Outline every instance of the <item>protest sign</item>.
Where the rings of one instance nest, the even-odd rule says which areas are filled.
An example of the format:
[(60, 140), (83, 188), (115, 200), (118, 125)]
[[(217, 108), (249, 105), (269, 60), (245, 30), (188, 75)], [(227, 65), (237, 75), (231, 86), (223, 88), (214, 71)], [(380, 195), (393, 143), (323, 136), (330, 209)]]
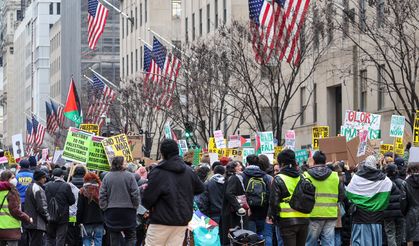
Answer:
[(188, 148), (186, 140), (178, 140), (179, 150), (179, 155), (182, 156), (186, 153), (188, 152)]
[(225, 148), (227, 147), (225, 141), (223, 133), (221, 130), (216, 130), (218, 131), (214, 131), (214, 135), (215, 143), (216, 148), (220, 149)]
[(327, 161), (335, 161), (346, 160), (348, 159), (347, 154), (346, 140), (345, 137), (339, 136), (340, 137), (325, 138), (319, 139), (319, 149), (326, 155)]
[(228, 148), (239, 148), (241, 145), (240, 136), (238, 135), (230, 135), (228, 141)]
[(214, 162), (219, 161), (218, 154), (216, 153), (209, 153), (210, 161), (211, 166)]
[(305, 149), (301, 149), (303, 150), (296, 150), (295, 153), (296, 158), (296, 162), (301, 166), (303, 163), (308, 161), (308, 151)]
[(88, 153), (89, 148), (92, 134), (90, 134), (74, 127), (70, 127), (67, 136), (62, 156), (63, 159), (79, 163), (85, 164), (87, 163)]
[(208, 141), (208, 152), (213, 153), (217, 153), (217, 150), (215, 144), (215, 139), (212, 137), (210, 137)]
[(234, 149), (232, 149), (231, 154), (231, 156), (241, 156), (242, 154), (242, 150)]
[(86, 132), (90, 132), (95, 134), (97, 137), (99, 134), (99, 126), (96, 124), (80, 124), (80, 129), (86, 131)]
[(165, 138), (168, 139), (173, 139), (172, 133), (170, 125), (170, 122), (166, 122), (166, 124), (164, 126), (164, 130)]
[(8, 162), (9, 164), (16, 163), (16, 161), (12, 154), (8, 151), (4, 151), (4, 155), (5, 159), (2, 160), (4, 161), (0, 161), (1, 164), (4, 164)]
[(12, 136), (12, 137), (13, 155), (14, 159), (19, 159), (24, 156), (25, 156), (23, 144), (23, 139), (22, 134), (16, 134)]
[(56, 150), (54, 151), (53, 162), (54, 164), (60, 166), (62, 166), (67, 162), (62, 158), (63, 150)]
[(107, 138), (102, 140), (102, 144), (107, 157), (109, 163), (112, 163), (112, 159), (117, 156), (123, 156), (125, 161), (127, 162), (131, 162), (134, 160), (133, 159), (127, 136), (125, 134), (121, 134), (119, 135)]
[(128, 136), (128, 140), (132, 155), (133, 158), (136, 159), (142, 159), (143, 157), (143, 136), (138, 135), (134, 136), (136, 135), (132, 136)]
[(376, 140), (368, 140), (367, 138), (367, 146), (365, 151), (365, 155), (357, 156), (360, 143), (360, 139), (361, 138), (357, 137), (346, 143), (347, 147), (348, 164), (351, 170), (352, 170), (361, 162), (365, 160), (367, 156), (372, 155), (375, 153), (373, 145), (373, 141), (378, 141)]
[(243, 161), (242, 161), (245, 166), (247, 163), (246, 157), (252, 154), (255, 154), (255, 150), (252, 148), (243, 148), (242, 157), (243, 157)]
[(364, 112), (353, 111), (348, 109), (345, 114), (345, 120), (340, 133), (343, 136), (345, 136), (347, 141), (349, 141), (354, 138), (358, 136), (358, 130), (368, 130), (369, 135), (368, 139), (381, 139), (380, 121), (381, 123), (381, 115)]
[(369, 130), (363, 130), (359, 131), (359, 145), (357, 153), (357, 157), (359, 157), (365, 155), (367, 147), (368, 131)]
[(260, 148), (258, 149), (258, 153), (259, 152), (262, 154), (274, 153), (274, 147), (273, 136), (273, 132), (271, 131), (267, 131), (269, 132), (258, 132), (258, 136), (260, 140)]
[(380, 147), (380, 153), (383, 155), (389, 152), (394, 152), (394, 145), (392, 144), (381, 144)]
[(409, 151), (409, 157), (408, 162), (411, 163), (419, 163), (419, 147), (411, 147)]
[(283, 147), (293, 150), (295, 149), (295, 131), (293, 130), (289, 130), (286, 132), (285, 139), (285, 146)]
[(274, 158), (276, 159), (279, 153), (283, 150), (282, 146), (275, 146), (274, 149)]
[(328, 138), (329, 136), (329, 127), (327, 126), (317, 126), (312, 128), (312, 149), (314, 150), (318, 150), (319, 148), (319, 139)]
[(419, 147), (419, 110), (417, 110), (415, 116), (415, 118), (413, 130), (413, 145), (417, 147)]
[(403, 156), (404, 154), (404, 149), (403, 138), (395, 138), (394, 145), (394, 153), (398, 155)]
[(193, 165), (198, 166), (200, 163), (200, 158), (201, 150), (203, 149), (199, 148), (195, 148), (197, 149), (193, 149), (194, 154), (193, 161)]
[(391, 119), (390, 132), (390, 137), (395, 137), (402, 138), (404, 133), (405, 123), (405, 118), (404, 116), (396, 115), (392, 115)]
[(49, 149), (48, 148), (44, 148), (43, 150), (42, 148), (42, 152), (41, 159), (44, 161), (48, 160)]
[(105, 138), (103, 137), (96, 136), (92, 136), (92, 140), (90, 143), (89, 150), (89, 154), (87, 162), (87, 168), (91, 170), (105, 171), (109, 171), (110, 170), (110, 166), (106, 155), (103, 147), (102, 142)]

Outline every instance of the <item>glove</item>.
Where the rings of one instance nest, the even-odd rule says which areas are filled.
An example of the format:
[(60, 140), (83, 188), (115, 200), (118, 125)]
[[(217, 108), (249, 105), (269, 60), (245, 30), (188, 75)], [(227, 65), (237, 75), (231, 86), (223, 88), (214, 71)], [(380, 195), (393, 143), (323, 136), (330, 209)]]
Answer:
[(243, 214), (243, 216), (246, 212), (247, 211), (243, 208), (241, 208), (237, 211), (239, 215), (240, 214)]

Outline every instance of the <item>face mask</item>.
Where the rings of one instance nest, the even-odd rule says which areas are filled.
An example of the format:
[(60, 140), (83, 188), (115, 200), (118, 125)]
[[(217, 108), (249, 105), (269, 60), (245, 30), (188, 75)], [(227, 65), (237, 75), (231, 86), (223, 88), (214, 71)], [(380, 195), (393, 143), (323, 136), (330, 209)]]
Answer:
[(10, 180), (9, 179), (9, 183), (15, 185), (13, 186), (17, 186), (17, 180), (18, 179), (14, 178)]

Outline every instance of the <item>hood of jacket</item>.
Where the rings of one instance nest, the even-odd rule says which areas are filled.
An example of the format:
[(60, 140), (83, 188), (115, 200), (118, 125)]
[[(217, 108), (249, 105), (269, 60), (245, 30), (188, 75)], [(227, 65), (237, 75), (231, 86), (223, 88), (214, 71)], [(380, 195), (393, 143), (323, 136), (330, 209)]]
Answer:
[(280, 170), (280, 174), (282, 174), (295, 178), (299, 176), (300, 175), (298, 170), (296, 168), (287, 166), (285, 167)]
[(376, 181), (383, 180), (387, 177), (385, 173), (378, 169), (363, 165), (361, 165), (356, 174), (361, 177), (371, 181)]
[(247, 176), (254, 177), (263, 177), (266, 173), (259, 168), (258, 166), (251, 165), (247, 167), (246, 168), (243, 173)]
[(212, 176), (210, 180), (214, 180), (215, 182), (220, 184), (224, 184), (225, 180), (224, 176), (220, 174), (214, 174), (216, 175)]
[(332, 170), (325, 165), (316, 165), (312, 167), (307, 171), (314, 179), (319, 180), (321, 181), (326, 179), (332, 174)]
[(0, 181), (0, 191), (9, 190), (11, 189), (11, 186), (9, 182), (5, 181)]
[(406, 182), (410, 185), (415, 188), (419, 188), (419, 174), (414, 174), (410, 176), (406, 179)]
[(180, 173), (184, 172), (186, 168), (186, 165), (182, 159), (177, 155), (175, 155), (166, 160), (164, 160), (154, 168), (163, 169), (171, 172)]

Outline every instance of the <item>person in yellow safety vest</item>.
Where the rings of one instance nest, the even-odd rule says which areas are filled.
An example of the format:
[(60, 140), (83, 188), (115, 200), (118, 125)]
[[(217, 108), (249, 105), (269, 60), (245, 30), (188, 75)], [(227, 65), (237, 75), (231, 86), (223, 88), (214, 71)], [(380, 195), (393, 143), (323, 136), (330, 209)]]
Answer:
[(309, 218), (309, 214), (302, 213), (295, 210), (290, 207), (289, 202), (300, 179), (300, 176), (296, 160), (294, 151), (287, 149), (279, 153), (277, 159), (278, 163), (280, 166), (280, 172), (276, 175), (272, 184), (270, 198), (270, 204), (268, 214), (269, 218), (275, 222), (275, 230), (278, 241), (278, 245), (293, 246), (304, 246), (305, 244), (308, 231)]
[(331, 170), (326, 164), (326, 155), (320, 151), (316, 151), (313, 156), (314, 165), (311, 165), (308, 171), (304, 172), (304, 176), (316, 187), (315, 205), (310, 215), (309, 231), (307, 239), (306, 246), (317, 246), (319, 238), (321, 238), (321, 246), (335, 246), (335, 227), (337, 222), (338, 212), (338, 201), (343, 200), (344, 192), (343, 184), (340, 183), (338, 173)]
[(6, 170), (1, 173), (0, 178), (0, 245), (3, 245), (16, 246), (18, 245), (18, 241), (21, 237), (21, 221), (28, 223), (32, 223), (33, 220), (25, 213), (21, 211), (21, 208), (19, 194), (16, 188), (17, 180), (14, 174), (10, 170)]

